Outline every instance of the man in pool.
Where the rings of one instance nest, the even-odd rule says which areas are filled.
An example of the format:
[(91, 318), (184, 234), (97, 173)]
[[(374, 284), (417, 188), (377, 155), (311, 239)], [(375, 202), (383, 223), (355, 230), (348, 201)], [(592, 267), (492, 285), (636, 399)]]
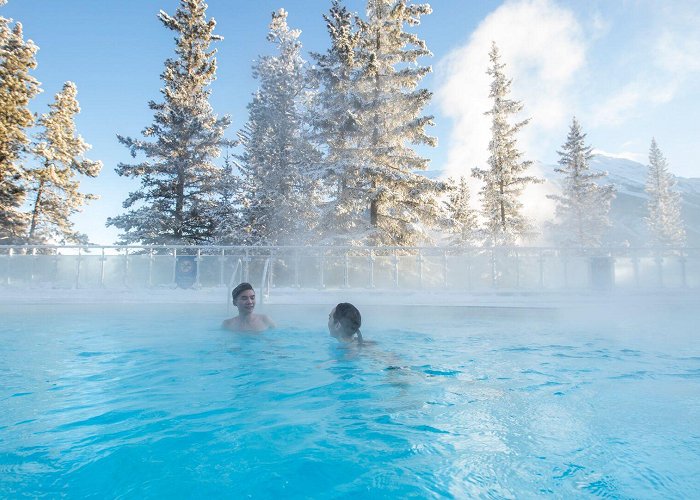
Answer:
[(252, 286), (248, 283), (244, 282), (235, 287), (232, 293), (233, 304), (238, 308), (238, 316), (228, 319), (223, 322), (222, 327), (233, 331), (242, 332), (261, 332), (275, 327), (275, 325), (269, 317), (263, 314), (257, 314), (253, 313), (255, 306), (255, 293)]
[(359, 329), (361, 325), (361, 316), (359, 310), (353, 305), (349, 303), (340, 303), (331, 310), (328, 320), (328, 328), (331, 336), (342, 342), (356, 342), (359, 344), (363, 344), (363, 338)]

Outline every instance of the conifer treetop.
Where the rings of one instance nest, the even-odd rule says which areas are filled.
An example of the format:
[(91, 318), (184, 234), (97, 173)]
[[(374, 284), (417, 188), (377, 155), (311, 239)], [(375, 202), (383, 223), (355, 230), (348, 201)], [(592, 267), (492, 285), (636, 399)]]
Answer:
[(91, 148), (76, 131), (74, 118), (80, 111), (75, 83), (69, 81), (64, 84), (62, 90), (56, 94), (54, 100), (49, 106), (49, 112), (41, 115), (38, 120), (41, 130), (37, 135), (32, 153), (37, 162), (28, 172), (31, 180), (30, 201), (30, 221), (27, 239), (30, 243), (58, 243), (72, 242), (87, 243), (87, 237), (75, 231), (70, 217), (81, 209), (84, 205), (98, 196), (80, 192), (80, 182), (77, 175), (96, 177), (102, 168), (102, 162), (85, 158), (84, 154)]
[(0, 16), (0, 243), (13, 243), (23, 241), (28, 221), (27, 214), (21, 210), (25, 201), (28, 178), (23, 161), (30, 144), (28, 130), (35, 122), (33, 113), (28, 108), (29, 101), (41, 92), (39, 83), (30, 72), (36, 68), (36, 53), (38, 49), (31, 40), (24, 40), (21, 22), (11, 26), (12, 20)]
[(680, 195), (675, 189), (676, 182), (673, 176), (668, 170), (668, 164), (655, 139), (652, 138), (649, 153), (649, 166), (645, 190), (649, 196), (645, 220), (650, 236), (650, 244), (656, 247), (681, 246), (685, 244), (686, 234), (681, 215), (681, 200)]
[(566, 141), (559, 152), (559, 167), (554, 171), (562, 175), (562, 194), (546, 196), (556, 201), (556, 224), (551, 224), (556, 238), (561, 245), (582, 248), (598, 247), (602, 244), (606, 231), (610, 227), (609, 212), (614, 193), (613, 185), (599, 185), (596, 180), (608, 176), (606, 172), (590, 171), (589, 161), (593, 156), (591, 147), (585, 143), (586, 135), (577, 119), (573, 116)]
[(492, 42), (489, 54), (490, 64), (486, 73), (492, 77), (489, 96), (493, 100), (492, 108), (484, 113), (491, 116), (491, 137), (488, 147), (489, 155), (487, 168), (472, 168), (472, 176), (485, 182), (480, 192), (482, 200), (482, 213), (485, 219), (485, 232), (491, 245), (511, 245), (534, 234), (532, 224), (522, 213), (523, 204), (519, 199), (526, 185), (543, 182), (543, 180), (531, 175), (525, 175), (526, 170), (531, 166), (532, 161), (522, 159), (523, 153), (518, 149), (516, 134), (528, 123), (529, 119), (511, 123), (513, 116), (522, 111), (524, 105), (519, 101), (508, 98), (512, 81), (506, 77), (504, 70), (505, 64), (500, 61), (500, 54), (496, 43)]
[(209, 103), (210, 87), (216, 76), (216, 50), (210, 47), (212, 42), (222, 38), (213, 33), (216, 22), (206, 17), (207, 4), (202, 0), (181, 0), (174, 16), (161, 11), (158, 17), (165, 27), (175, 32), (175, 57), (167, 59), (161, 76), (164, 86), (160, 91), (165, 99), (161, 102), (149, 101), (149, 108), (154, 111), (153, 122), (142, 130), (143, 139), (118, 136), (119, 141), (128, 147), (133, 158), (142, 153), (147, 159), (134, 165), (120, 163), (116, 170), (119, 175), (138, 178), (141, 184), (141, 188), (130, 193), (122, 205), (130, 212), (108, 219), (107, 223), (123, 230), (119, 241), (158, 244), (170, 243), (183, 244), (201, 244), (209, 242), (216, 231), (216, 218), (218, 190), (224, 171), (212, 161), (220, 155), (220, 148), (234, 144), (223, 136), (230, 122), (229, 116), (217, 117)]

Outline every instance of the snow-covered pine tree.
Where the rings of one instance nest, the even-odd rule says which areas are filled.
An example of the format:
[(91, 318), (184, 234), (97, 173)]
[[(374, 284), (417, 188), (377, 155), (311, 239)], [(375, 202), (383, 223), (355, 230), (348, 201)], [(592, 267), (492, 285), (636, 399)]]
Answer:
[(471, 207), (470, 202), (470, 190), (466, 178), (462, 176), (457, 180), (451, 178), (446, 181), (447, 196), (443, 203), (443, 209), (445, 216), (445, 223), (447, 231), (449, 234), (448, 244), (451, 246), (457, 246), (464, 247), (473, 245), (477, 242), (478, 236), (478, 215), (476, 210)]
[(308, 102), (309, 84), (306, 73), (306, 63), (301, 54), (300, 30), (290, 29), (287, 23), (287, 11), (281, 9), (273, 13), (267, 39), (274, 44), (275, 54), (260, 57), (253, 67), (253, 75), (259, 82), (259, 88), (248, 106), (249, 119), (239, 136), (244, 151), (238, 156), (240, 173), (240, 198), (237, 203), (240, 207), (246, 243), (275, 245), (304, 243), (313, 240), (317, 224), (319, 153), (310, 140), (310, 128), (305, 111)]
[[(32, 98), (40, 92), (40, 84), (30, 73), (36, 66), (35, 56), (38, 49), (30, 40), (24, 41), (21, 23), (12, 24), (12, 20), (0, 16), (0, 244), (21, 243), (26, 233), (28, 218), (22, 209), (26, 194), (25, 189), (26, 173), (21, 163), (22, 154), (29, 143), (26, 130), (34, 124), (34, 117), (28, 108), (28, 104)], [(6, 3), (0, 0), (0, 5)]]
[(494, 41), (489, 54), (491, 65), (486, 73), (493, 77), (489, 96), (493, 99), (493, 107), (485, 113), (492, 116), (491, 136), (487, 169), (472, 168), (472, 176), (485, 182), (480, 192), (487, 243), (493, 246), (500, 245), (512, 245), (534, 233), (532, 226), (522, 212), (522, 203), (519, 199), (526, 185), (542, 182), (538, 177), (523, 175), (533, 162), (521, 160), (523, 153), (518, 150), (516, 135), (530, 119), (510, 124), (510, 118), (518, 114), (523, 108), (522, 102), (508, 98), (512, 81), (506, 77), (503, 71), (505, 64), (500, 62), (500, 53)]
[(221, 181), (217, 187), (217, 191), (218, 201), (216, 207), (213, 211), (213, 216), (216, 222), (216, 230), (212, 239), (212, 243), (216, 245), (239, 245), (245, 243), (245, 239), (241, 233), (240, 209), (235, 204), (240, 189), (239, 184), (239, 178), (235, 173), (236, 170), (232, 155), (227, 150), (223, 157), (223, 171)]
[(314, 140), (324, 155), (322, 162), (323, 181), (327, 188), (327, 200), (322, 206), (320, 230), (321, 241), (336, 244), (350, 244), (362, 242), (368, 236), (369, 222), (366, 216), (369, 204), (368, 191), (364, 188), (360, 173), (365, 160), (364, 151), (361, 147), (362, 141), (362, 128), (358, 120), (359, 114), (357, 88), (360, 65), (358, 61), (360, 36), (356, 24), (356, 15), (350, 13), (340, 0), (334, 0), (329, 13), (323, 16), (330, 38), (330, 48), (323, 54), (311, 53), (316, 63), (310, 74), (320, 88), (314, 96), (311, 114), (315, 133)]
[(410, 145), (436, 146), (437, 140), (426, 133), (426, 127), (433, 124), (433, 117), (420, 115), (433, 94), (418, 86), (421, 79), (431, 71), (431, 67), (418, 65), (419, 58), (432, 55), (425, 43), (416, 34), (405, 31), (405, 27), (418, 26), (421, 16), (432, 13), (429, 4), (415, 4), (408, 0), (367, 0), (367, 20), (360, 22), (361, 49), (360, 54), (361, 71), (357, 96), (359, 101), (358, 122), (365, 140), (363, 147), (365, 151), (361, 174), (369, 200), (368, 212), (371, 231), (368, 242), (373, 244), (412, 245), (430, 241), (427, 229), (436, 224), (440, 219), (439, 194), (445, 186), (415, 172), (427, 168), (429, 160), (420, 156)]
[(614, 193), (613, 185), (601, 185), (595, 181), (607, 176), (607, 172), (592, 172), (589, 168), (589, 161), (592, 157), (592, 147), (585, 144), (586, 134), (582, 132), (579, 122), (574, 117), (565, 143), (559, 153), (559, 167), (554, 171), (563, 175), (562, 195), (549, 195), (547, 197), (556, 201), (556, 221), (553, 227), (555, 238), (559, 244), (569, 247), (587, 248), (600, 246), (606, 230), (610, 227), (609, 212)]
[(215, 20), (206, 18), (207, 4), (202, 0), (181, 0), (174, 17), (161, 10), (159, 17), (164, 26), (176, 33), (176, 58), (167, 60), (161, 78), (164, 82), (163, 102), (149, 101), (149, 106), (154, 112), (154, 122), (143, 130), (144, 140), (118, 136), (119, 141), (129, 148), (133, 157), (140, 153), (146, 155), (146, 160), (135, 165), (120, 163), (116, 170), (119, 175), (140, 179), (141, 188), (129, 194), (123, 205), (128, 212), (108, 219), (107, 224), (122, 230), (120, 243), (169, 244), (205, 244), (210, 242), (217, 229), (213, 213), (218, 207), (217, 187), (220, 183), (223, 169), (212, 162), (220, 155), (220, 148), (231, 144), (223, 135), (230, 122), (228, 115), (220, 118), (215, 115), (209, 102), (210, 92), (209, 86), (216, 77), (215, 49), (210, 48), (211, 43), (222, 38), (214, 34)]
[(676, 183), (674, 177), (668, 170), (667, 161), (654, 139), (652, 139), (649, 154), (649, 166), (647, 180), (645, 189), (649, 196), (647, 207), (647, 215), (645, 219), (650, 235), (650, 244), (655, 247), (671, 247), (684, 245), (686, 235), (681, 216), (680, 203), (680, 195), (674, 189)]
[(266, 177), (267, 173), (265, 169), (266, 148), (270, 148), (271, 142), (262, 140), (269, 129), (264, 125), (263, 108), (259, 103), (260, 95), (259, 90), (254, 96), (253, 101), (248, 105), (249, 115), (248, 121), (238, 133), (239, 144), (243, 147), (243, 152), (235, 157), (240, 161), (236, 164), (239, 174), (238, 187), (233, 205), (238, 207), (239, 217), (237, 221), (238, 227), (227, 229), (227, 233), (232, 235), (237, 234), (237, 243), (248, 245), (260, 244), (271, 244), (274, 240), (271, 229), (274, 222), (275, 209), (274, 204), (275, 193), (266, 189), (270, 183)]
[(90, 194), (84, 194), (79, 191), (80, 183), (76, 176), (83, 175), (96, 178), (102, 167), (102, 163), (84, 158), (84, 154), (91, 148), (76, 131), (74, 120), (80, 109), (77, 99), (77, 89), (74, 83), (66, 82), (60, 92), (56, 94), (54, 103), (49, 104), (50, 111), (39, 118), (37, 124), (42, 128), (31, 151), (39, 164), (28, 171), (32, 187), (29, 191), (30, 219), (27, 242), (32, 244), (53, 243), (87, 243), (87, 237), (74, 230), (70, 216), (77, 212), (90, 200), (98, 198)]

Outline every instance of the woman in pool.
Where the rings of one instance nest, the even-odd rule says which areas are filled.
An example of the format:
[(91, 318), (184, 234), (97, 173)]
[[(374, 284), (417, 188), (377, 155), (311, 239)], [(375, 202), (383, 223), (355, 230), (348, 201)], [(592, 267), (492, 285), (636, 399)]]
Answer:
[(363, 344), (363, 338), (359, 329), (361, 325), (361, 316), (359, 310), (353, 305), (349, 303), (340, 303), (332, 309), (329, 315), (328, 322), (328, 328), (331, 336), (342, 342), (356, 342), (359, 344)]
[(261, 332), (276, 327), (271, 319), (266, 315), (253, 313), (255, 306), (255, 293), (252, 286), (248, 283), (244, 282), (235, 287), (232, 293), (233, 304), (238, 308), (239, 315), (235, 317), (225, 320), (222, 325), (223, 327), (233, 331), (248, 332)]

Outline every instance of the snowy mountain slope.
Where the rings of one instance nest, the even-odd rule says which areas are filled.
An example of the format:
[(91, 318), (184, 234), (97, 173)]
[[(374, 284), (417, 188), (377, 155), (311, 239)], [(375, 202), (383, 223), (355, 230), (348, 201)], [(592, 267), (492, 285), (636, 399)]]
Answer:
[[(609, 172), (600, 182), (614, 184), (616, 191), (616, 196), (612, 203), (610, 216), (613, 224), (607, 238), (609, 244), (617, 245), (626, 241), (632, 246), (644, 246), (647, 236), (644, 221), (648, 196), (645, 190), (647, 166), (631, 160), (600, 155), (595, 155), (590, 162), (591, 170)], [(687, 247), (700, 247), (700, 178), (692, 178), (676, 177), (677, 184), (675, 189), (681, 193), (682, 203), (681, 211), (687, 235)], [(538, 168), (543, 174), (546, 180), (559, 188), (562, 175), (555, 172), (556, 165), (538, 163)], [(442, 170), (433, 170), (422, 173), (432, 179), (442, 177)], [(472, 196), (477, 197), (477, 193), (473, 191)]]
[[(615, 244), (627, 241), (633, 246), (644, 245), (647, 238), (647, 231), (643, 219), (647, 214), (647, 205), (648, 196), (645, 189), (648, 167), (640, 163), (630, 160), (599, 155), (595, 155), (589, 164), (592, 170), (609, 172), (607, 178), (603, 178), (601, 182), (612, 183), (616, 189), (616, 197), (611, 206), (611, 218), (613, 225), (609, 237), (609, 242)], [(682, 204), (681, 211), (687, 235), (687, 246), (700, 247), (700, 179), (676, 177), (677, 183), (675, 189), (681, 194)], [(552, 165), (548, 179), (557, 182), (558, 174), (554, 173)]]

